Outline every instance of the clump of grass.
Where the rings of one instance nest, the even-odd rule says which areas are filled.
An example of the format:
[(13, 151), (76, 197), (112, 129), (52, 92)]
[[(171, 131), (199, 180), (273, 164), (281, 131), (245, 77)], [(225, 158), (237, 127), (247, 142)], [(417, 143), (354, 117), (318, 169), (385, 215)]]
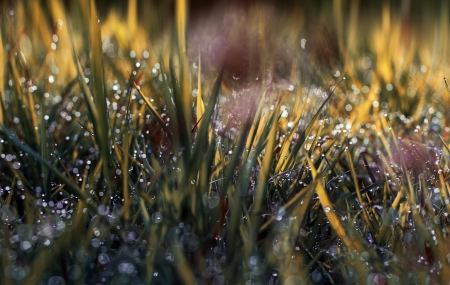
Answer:
[[(276, 66), (263, 50), (261, 60), (269, 70), (254, 73), (262, 78), (248, 87), (247, 82), (229, 83), (232, 74), (226, 64), (214, 71), (202, 64), (202, 57), (190, 59), (186, 42), (187, 2), (176, 1), (173, 36), (163, 43), (167, 48), (152, 46), (142, 32), (135, 15), (137, 1), (129, 1), (128, 24), (132, 37), (128, 41), (122, 30), (112, 37), (102, 37), (101, 32), (111, 23), (122, 24), (113, 11), (105, 26), (99, 25), (97, 8), (92, 1), (41, 8), (21, 1), (4, 11), (1, 39), (8, 47), (1, 50), (0, 59), (5, 65), (1, 96), (0, 256), (1, 284), (95, 284), (99, 283), (174, 284), (217, 284), (254, 282), (263, 284), (434, 283), (449, 280), (447, 249), (449, 203), (448, 192), (448, 147), (445, 137), (439, 138), (440, 127), (432, 128), (440, 118), (429, 110), (406, 117), (403, 113), (389, 112), (383, 103), (385, 93), (370, 93), (365, 102), (356, 100), (359, 81), (369, 85), (367, 61), (361, 70), (349, 63), (343, 70), (351, 76), (345, 81), (329, 80), (335, 72), (310, 86), (293, 78), (297, 76), (304, 79), (306, 72), (326, 72), (312, 64), (307, 68), (293, 65), (289, 84), (281, 76), (268, 85), (270, 68)], [(248, 96), (249, 104), (236, 116), (230, 102), (234, 95), (235, 100)], [(253, 12), (259, 29), (265, 31), (264, 9), (258, 6)], [(148, 43), (149, 49), (136, 52), (131, 41), (137, 39)], [(388, 79), (385, 69), (372, 73), (373, 88), (377, 88), (377, 77)], [(357, 62), (356, 57), (339, 42), (347, 62)], [(55, 28), (49, 31), (38, 19), (51, 19)], [(39, 17), (24, 20), (32, 7)], [(400, 80), (391, 86), (400, 90), (406, 83)], [(382, 49), (372, 57), (384, 61)], [(337, 21), (342, 17), (339, 7), (334, 7)], [(370, 112), (370, 118), (358, 116), (358, 111)], [(30, 26), (22, 31), (19, 23)], [(402, 98), (403, 90), (393, 98)], [(86, 37), (80, 41), (80, 30)]]

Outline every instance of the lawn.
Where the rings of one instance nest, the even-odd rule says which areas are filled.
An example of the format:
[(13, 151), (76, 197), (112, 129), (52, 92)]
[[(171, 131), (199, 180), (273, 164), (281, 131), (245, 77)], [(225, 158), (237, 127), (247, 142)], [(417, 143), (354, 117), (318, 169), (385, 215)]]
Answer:
[(449, 4), (443, 1), (430, 6), (409, 0), (374, 3), (351, 1), (282, 2), (270, 1), (215, 2), (178, 0), (174, 1), (20, 1), (1, 1), (0, 34), (0, 284), (443, 284), (450, 280), (449, 205), (450, 153), (450, 91), (445, 76), (449, 76)]

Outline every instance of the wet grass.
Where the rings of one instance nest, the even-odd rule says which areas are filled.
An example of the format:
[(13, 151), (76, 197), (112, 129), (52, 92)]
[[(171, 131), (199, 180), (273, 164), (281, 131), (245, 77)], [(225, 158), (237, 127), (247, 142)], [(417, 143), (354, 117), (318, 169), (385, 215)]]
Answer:
[[(396, 13), (395, 8), (386, 4), (379, 9), (380, 26), (361, 18), (358, 5), (315, 7), (318, 21), (326, 27), (332, 17), (336, 29), (312, 35), (308, 26), (309, 15), (299, 20), (302, 7), (282, 12), (287, 22), (274, 22), (273, 8), (255, 4), (246, 11), (244, 35), (260, 35), (247, 42), (241, 34), (226, 34), (227, 48), (211, 54), (219, 45), (207, 36), (215, 26), (209, 22), (189, 28), (187, 1), (176, 1), (174, 17), (166, 20), (156, 12), (171, 10), (151, 2), (145, 4), (130, 0), (126, 17), (113, 8), (99, 23), (95, 1), (73, 2), (67, 7), (56, 1), (2, 3), (0, 63), (1, 109), (0, 124), (0, 284), (434, 284), (449, 280), (449, 166), (448, 91), (445, 81), (447, 40), (448, 8), (428, 27), (437, 29), (437, 36), (405, 24), (405, 15)], [(160, 29), (143, 28), (157, 20), (138, 17), (138, 6), (155, 9)], [(231, 29), (242, 26), (241, 18), (229, 22)], [(279, 45), (263, 42), (268, 39), (279, 39)], [(412, 28), (405, 38), (404, 28)]]

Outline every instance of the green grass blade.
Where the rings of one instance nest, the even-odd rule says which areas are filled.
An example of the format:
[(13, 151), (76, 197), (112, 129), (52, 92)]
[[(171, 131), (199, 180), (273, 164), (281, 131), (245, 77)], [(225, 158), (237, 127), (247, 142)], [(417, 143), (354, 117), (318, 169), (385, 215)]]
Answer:
[(107, 108), (106, 97), (106, 89), (104, 77), (102, 44), (100, 30), (99, 21), (95, 4), (96, 3), (92, 0), (90, 2), (89, 20), (90, 36), (91, 60), (92, 80), (96, 109), (98, 117), (98, 121), (95, 122), (94, 129), (95, 137), (100, 148), (100, 152), (103, 160), (103, 174), (107, 182), (110, 191), (113, 191), (110, 179), (110, 146), (108, 117), (109, 117)]
[[(173, 98), (175, 105), (176, 120), (178, 129), (178, 133), (179, 141), (181, 147), (186, 156), (186, 157), (190, 157), (191, 151), (191, 111), (192, 107), (191, 106), (190, 93), (185, 85), (188, 84), (182, 80), (188, 80), (187, 74), (180, 78), (180, 84), (177, 80), (173, 60), (171, 57), (169, 64), (169, 71), (171, 76), (172, 84)], [(180, 66), (180, 69), (186, 68), (184, 66)], [(181, 65), (188, 63), (180, 63)], [(189, 94), (185, 94), (186, 91)]]

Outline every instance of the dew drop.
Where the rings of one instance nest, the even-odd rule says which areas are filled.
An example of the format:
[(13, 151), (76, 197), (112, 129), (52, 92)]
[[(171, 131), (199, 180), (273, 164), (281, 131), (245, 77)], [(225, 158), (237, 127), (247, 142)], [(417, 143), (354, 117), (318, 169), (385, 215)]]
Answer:
[(318, 270), (314, 270), (311, 274), (311, 279), (315, 282), (317, 283), (321, 281), (322, 279), (322, 275)]
[(48, 285), (64, 285), (66, 284), (64, 280), (61, 276), (54, 276), (50, 278), (48, 282)]
[(153, 222), (158, 223), (160, 223), (162, 221), (163, 217), (161, 213), (157, 212), (155, 212), (152, 216), (152, 218)]

